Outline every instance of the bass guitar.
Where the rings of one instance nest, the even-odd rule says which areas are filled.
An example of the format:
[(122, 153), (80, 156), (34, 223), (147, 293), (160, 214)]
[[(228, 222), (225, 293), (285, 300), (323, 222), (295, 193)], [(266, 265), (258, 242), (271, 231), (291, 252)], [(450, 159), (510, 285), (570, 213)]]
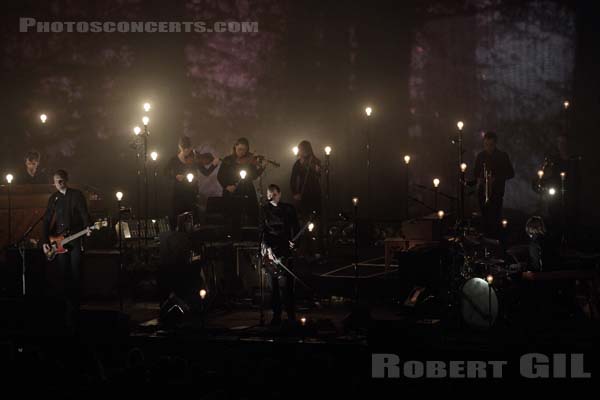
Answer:
[(101, 228), (107, 226), (107, 221), (98, 221), (93, 225), (82, 230), (74, 234), (65, 237), (64, 235), (50, 236), (50, 246), (48, 250), (44, 249), (44, 253), (48, 261), (52, 261), (57, 255), (67, 253), (68, 249), (64, 247), (70, 242)]

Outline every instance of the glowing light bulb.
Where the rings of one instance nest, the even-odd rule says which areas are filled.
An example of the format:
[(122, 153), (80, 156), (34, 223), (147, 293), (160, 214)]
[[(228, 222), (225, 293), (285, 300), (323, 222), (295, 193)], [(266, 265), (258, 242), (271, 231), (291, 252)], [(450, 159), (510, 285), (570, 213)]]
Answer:
[(411, 159), (410, 155), (405, 155), (404, 158), (405, 165), (406, 164), (408, 165), (409, 164)]
[(306, 325), (307, 319), (304, 317), (303, 316), (300, 320), (301, 325), (304, 326)]
[(308, 228), (309, 232), (312, 232), (313, 231), (315, 226), (314, 223), (310, 222), (312, 223), (309, 223)]
[(508, 224), (508, 220), (507, 219), (503, 219), (501, 222), (503, 228), (506, 228)]
[(538, 170), (537, 174), (539, 179), (542, 179), (544, 175), (544, 171), (542, 170)]
[(292, 149), (293, 154), (296, 156), (298, 155), (299, 151), (299, 150), (298, 146), (294, 146)]
[(445, 214), (446, 213), (442, 210), (439, 210), (437, 213), (437, 215), (440, 220), (444, 218)]
[(564, 180), (566, 177), (566, 171), (565, 173), (564, 171), (560, 173), (561, 180)]
[(47, 115), (45, 114), (41, 114), (40, 117), (41, 122), (44, 124), (46, 123), (47, 119)]
[(433, 184), (436, 189), (439, 186), (440, 182), (441, 181), (437, 178), (436, 178), (434, 179), (433, 180)]
[(186, 177), (189, 183), (190, 182), (191, 184), (192, 180), (193, 182), (194, 176), (192, 173), (188, 173), (186, 176)]
[(121, 201), (123, 197), (123, 193), (121, 191), (117, 191), (119, 192), (116, 192), (116, 197), (118, 201)]
[(467, 168), (467, 164), (465, 163), (461, 163), (460, 166), (461, 173), (462, 172), (464, 173), (465, 172)]
[(149, 118), (148, 116), (144, 116), (142, 119), (143, 125), (146, 126), (149, 124)]
[(369, 106), (365, 108), (365, 112), (367, 116), (371, 116), (373, 110), (371, 110), (373, 109)]
[(204, 300), (207, 294), (207, 291), (205, 289), (201, 289), (199, 292), (199, 295), (202, 300)]
[(149, 112), (151, 108), (151, 107), (150, 103), (147, 102), (143, 104), (143, 108), (145, 112)]
[(324, 149), (326, 155), (329, 156), (331, 153), (332, 152), (332, 148), (330, 146), (326, 146)]
[(352, 200), (353, 205), (356, 206), (357, 206), (359, 202), (359, 198), (358, 197), (354, 197)]
[(487, 283), (490, 285), (493, 283), (494, 277), (492, 275), (488, 275), (486, 278)]
[(566, 99), (563, 103), (563, 106), (565, 110), (569, 108), (570, 106), (570, 102), (567, 100)]
[(10, 184), (11, 184), (14, 178), (12, 174), (7, 174), (5, 178), (6, 178), (6, 181)]
[(556, 193), (556, 189), (554, 188), (549, 188), (548, 193), (550, 194), (548, 195), (554, 196)]
[(155, 161), (156, 161), (158, 157), (158, 153), (156, 151), (152, 151), (150, 155), (152, 160)]
[(461, 130), (463, 129), (464, 125), (464, 124), (462, 121), (458, 121), (457, 124), (458, 129)]
[(243, 180), (245, 179), (247, 175), (247, 171), (245, 170), (241, 170), (239, 174), (241, 179)]
[(136, 136), (140, 134), (141, 132), (141, 128), (138, 126), (137, 126), (133, 128), (133, 131)]

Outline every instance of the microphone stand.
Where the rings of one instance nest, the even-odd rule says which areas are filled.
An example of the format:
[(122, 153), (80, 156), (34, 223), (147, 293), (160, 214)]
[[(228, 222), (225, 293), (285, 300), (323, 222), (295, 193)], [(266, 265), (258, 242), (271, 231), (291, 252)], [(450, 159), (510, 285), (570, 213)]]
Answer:
[(15, 244), (21, 256), (22, 262), (22, 295), (25, 296), (26, 294), (26, 272), (27, 268), (26, 261), (26, 252), (25, 247), (23, 244), (26, 239), (33, 230), (43, 219), (45, 215), (45, 211), (32, 226), (30, 226), (22, 236)]

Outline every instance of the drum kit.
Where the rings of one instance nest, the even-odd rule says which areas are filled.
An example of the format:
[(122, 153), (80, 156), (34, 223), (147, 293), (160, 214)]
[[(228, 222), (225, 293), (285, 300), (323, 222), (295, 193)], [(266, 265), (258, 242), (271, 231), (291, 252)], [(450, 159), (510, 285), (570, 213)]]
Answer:
[(451, 274), (451, 291), (458, 307), (463, 321), (469, 326), (476, 329), (488, 329), (494, 326), (501, 316), (505, 316), (507, 296), (521, 272), (521, 264), (510, 264), (506, 260), (499, 241), (476, 235), (465, 235), (459, 236), (446, 237), (459, 260)]

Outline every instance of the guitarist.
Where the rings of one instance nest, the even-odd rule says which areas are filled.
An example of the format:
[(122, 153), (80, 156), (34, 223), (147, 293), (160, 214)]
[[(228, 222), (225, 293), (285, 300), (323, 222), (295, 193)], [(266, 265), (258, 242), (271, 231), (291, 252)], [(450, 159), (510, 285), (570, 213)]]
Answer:
[[(268, 186), (267, 195), (268, 202), (262, 207), (259, 223), (259, 232), (261, 239), (261, 254), (270, 262), (280, 259), (288, 267), (292, 267), (291, 250), (293, 246), (292, 239), (299, 230), (299, 224), (295, 209), (292, 205), (281, 202), (281, 191), (278, 185), (272, 184)], [(273, 318), (270, 325), (275, 326), (281, 324), (282, 302), (285, 306), (289, 321), (295, 321), (294, 280), (289, 273), (276, 267), (272, 268), (266, 268), (272, 290), (272, 300)]]
[[(53, 175), (54, 184), (57, 191), (50, 196), (43, 221), (43, 250), (47, 255), (51, 250), (51, 243), (50, 238), (51, 234), (58, 235), (66, 235), (78, 232), (91, 225), (91, 219), (89, 215), (85, 197), (81, 191), (68, 187), (68, 174), (65, 170), (59, 169)], [(61, 275), (64, 282), (64, 292), (75, 313), (79, 308), (80, 267), (82, 256), (82, 238), (78, 238), (69, 243), (68, 252), (57, 256)]]

